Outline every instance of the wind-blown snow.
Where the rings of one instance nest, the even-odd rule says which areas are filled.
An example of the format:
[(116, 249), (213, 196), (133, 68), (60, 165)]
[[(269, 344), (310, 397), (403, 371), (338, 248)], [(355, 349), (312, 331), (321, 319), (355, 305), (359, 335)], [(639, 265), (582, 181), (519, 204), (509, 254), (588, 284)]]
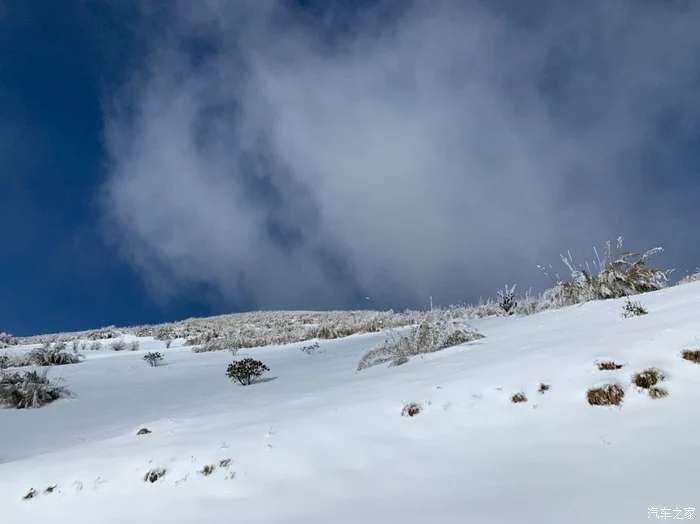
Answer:
[[(375, 367), (356, 374), (356, 363), (364, 352), (383, 340), (383, 334), (372, 334), (320, 342), (320, 353), (309, 355), (298, 349), (305, 344), (240, 351), (239, 356), (257, 356), (271, 368), (266, 381), (245, 388), (232, 384), (224, 374), (232, 356), (227, 352), (194, 354), (187, 348), (164, 349), (163, 342), (142, 338), (140, 352), (97, 352), (80, 364), (56, 367), (50, 372), (77, 394), (37, 410), (0, 410), (0, 521), (4, 524), (53, 523), (197, 523), (204, 522), (291, 523), (635, 523), (648, 521), (649, 508), (667, 508), (689, 520), (691, 514), (671, 510), (700, 507), (698, 486), (700, 366), (680, 359), (681, 349), (700, 346), (700, 282), (639, 296), (649, 315), (622, 320), (622, 300), (596, 302), (521, 318), (488, 318), (471, 323), (486, 339), (415, 359), (400, 367)], [(653, 400), (630, 384), (631, 374), (651, 366), (664, 370), (669, 397)], [(627, 390), (621, 409), (588, 406), (586, 389), (611, 380), (618, 380)], [(148, 350), (163, 352), (166, 364), (152, 369), (140, 359)], [(413, 419), (399, 416), (403, 403), (418, 402), (425, 409)], [(148, 469), (164, 467), (167, 475), (153, 485), (142, 480)], [(596, 360), (612, 359), (625, 366), (617, 371), (598, 371)], [(205, 477), (198, 470), (229, 458), (232, 464)], [(522, 390), (529, 402), (513, 405), (509, 397)], [(31, 487), (41, 493), (31, 500), (21, 500)], [(545, 394), (536, 392), (540, 381), (552, 385)], [(152, 434), (136, 436), (140, 427), (150, 428)], [(52, 494), (43, 493), (44, 488), (58, 485)]]

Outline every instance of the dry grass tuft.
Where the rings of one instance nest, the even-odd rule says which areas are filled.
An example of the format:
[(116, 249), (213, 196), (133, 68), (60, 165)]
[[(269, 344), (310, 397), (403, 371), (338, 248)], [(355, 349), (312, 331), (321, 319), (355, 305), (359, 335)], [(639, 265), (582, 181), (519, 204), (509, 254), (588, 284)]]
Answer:
[(649, 368), (641, 372), (635, 373), (632, 377), (632, 383), (638, 387), (644, 389), (649, 389), (654, 386), (665, 378), (663, 372), (655, 368)]
[(613, 361), (603, 361), (595, 363), (600, 371), (608, 370), (617, 370), (622, 368), (624, 366), (621, 364), (619, 364)]
[(538, 388), (538, 392), (541, 394), (543, 394), (551, 388), (551, 386), (547, 384), (541, 382)]
[(700, 364), (700, 349), (684, 349), (681, 354), (682, 358), (693, 363)]
[(654, 399), (658, 399), (666, 397), (669, 393), (668, 392), (665, 388), (657, 386), (652, 386), (648, 391), (650, 398)]
[(230, 465), (232, 461), (230, 458), (226, 458), (219, 461), (218, 466), (223, 469), (227, 469)]
[(145, 428), (145, 427), (138, 430), (137, 435), (143, 435), (150, 434), (153, 432), (147, 428)]
[(511, 401), (513, 403), (520, 403), (527, 402), (527, 398), (524, 392), (519, 392), (513, 395), (512, 394)]
[(414, 402), (407, 404), (405, 404), (401, 412), (401, 416), (413, 417), (417, 415), (422, 411), (422, 407), (418, 404)]
[(198, 472), (204, 476), (208, 476), (212, 474), (215, 470), (217, 468), (213, 465), (209, 464), (203, 467), (203, 468)]
[(155, 483), (160, 479), (165, 476), (167, 469), (160, 467), (162, 468), (155, 468), (148, 471), (144, 477), (145, 482)]
[(587, 400), (590, 405), (605, 406), (618, 406), (622, 403), (625, 393), (622, 387), (617, 384), (608, 384), (603, 386), (590, 388), (587, 392)]
[(25, 500), (29, 500), (35, 498), (38, 494), (38, 493), (34, 488), (30, 488), (30, 489), (27, 494), (22, 497), (24, 501)]

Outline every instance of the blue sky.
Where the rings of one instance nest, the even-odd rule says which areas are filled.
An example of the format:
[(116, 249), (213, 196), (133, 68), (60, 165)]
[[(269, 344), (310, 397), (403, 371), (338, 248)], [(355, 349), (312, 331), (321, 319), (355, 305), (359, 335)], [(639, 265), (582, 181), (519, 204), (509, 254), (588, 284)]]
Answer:
[(158, 322), (252, 308), (424, 307), (432, 294), (436, 302), (473, 301), (510, 282), (539, 290), (547, 283), (535, 265), (557, 262), (559, 253), (571, 249), (579, 261), (590, 257), (592, 246), (623, 232), (631, 250), (664, 245), (663, 262), (681, 274), (700, 265), (697, 237), (700, 147), (700, 8), (696, 2), (571, 1), (502, 2), (356, 2), (339, 10), (337, 2), (122, 2), (118, 6), (88, 1), (0, 0), (0, 233), (5, 241), (0, 262), (0, 331), (23, 334)]

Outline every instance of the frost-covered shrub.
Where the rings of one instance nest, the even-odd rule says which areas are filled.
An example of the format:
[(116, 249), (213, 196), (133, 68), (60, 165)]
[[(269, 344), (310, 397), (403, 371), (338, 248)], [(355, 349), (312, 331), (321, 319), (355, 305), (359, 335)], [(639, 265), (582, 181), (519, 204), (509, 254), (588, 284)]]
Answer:
[(123, 351), (127, 349), (127, 343), (122, 339), (118, 339), (109, 344), (109, 346), (112, 350), (117, 351)]
[(196, 353), (200, 353), (217, 351), (228, 350), (238, 350), (237, 341), (232, 339), (226, 338), (213, 338), (215, 339), (210, 339), (198, 346), (193, 347), (192, 351)]
[[(172, 340), (172, 330), (165, 326), (161, 326), (154, 329), (153, 337), (157, 340), (163, 341)], [(147, 332), (139, 336), (148, 336)]]
[(110, 326), (99, 329), (90, 331), (86, 333), (83, 338), (90, 340), (97, 340), (112, 339), (121, 336), (120, 331), (114, 326)]
[(497, 297), (498, 305), (503, 312), (507, 315), (513, 314), (518, 304), (516, 297), (515, 289), (516, 285), (514, 285), (510, 288), (506, 285), (504, 289), (497, 292)]
[(3, 349), (12, 346), (17, 345), (17, 341), (15, 337), (14, 337), (10, 334), (1, 331), (0, 336), (0, 349)]
[(41, 348), (32, 350), (27, 356), (30, 364), (41, 366), (47, 366), (75, 364), (81, 362), (84, 357), (80, 354), (76, 352), (69, 352), (66, 348), (65, 344), (59, 344), (57, 343), (52, 346), (47, 343)]
[(592, 270), (590, 265), (576, 267), (570, 254), (560, 256), (572, 276), (569, 280), (555, 279), (557, 285), (543, 294), (543, 301), (550, 303), (552, 307), (563, 307), (588, 301), (618, 298), (658, 290), (667, 286), (669, 271), (647, 266), (650, 258), (654, 255), (663, 251), (662, 247), (656, 247), (642, 254), (621, 251), (623, 236), (617, 238), (617, 251), (613, 252), (611, 241), (607, 241), (603, 258), (597, 257)]
[(677, 285), (681, 285), (688, 284), (693, 282), (700, 281), (700, 269), (698, 269), (695, 273), (686, 275), (677, 282)]
[(127, 349), (130, 351), (135, 351), (139, 350), (140, 346), (140, 341), (138, 340), (134, 340), (128, 343), (127, 344)]
[(387, 340), (381, 345), (367, 352), (358, 363), (357, 370), (360, 371), (369, 367), (389, 362), (392, 367), (406, 363), (413, 356), (435, 352), (450, 347), (484, 338), (482, 334), (462, 326), (457, 322), (437, 313), (428, 315), (418, 326), (411, 329), (408, 335), (402, 335), (395, 331), (389, 332)]
[(67, 388), (58, 385), (47, 377), (48, 369), (40, 370), (29, 370), (22, 372), (0, 372), (0, 404), (19, 409), (40, 407), (60, 398), (70, 396), (71, 392)]
[(322, 322), (308, 330), (306, 339), (334, 339), (346, 337), (354, 334), (378, 332), (387, 329), (408, 326), (418, 322), (420, 313), (396, 313), (389, 311), (387, 312), (346, 312), (345, 317), (337, 316)]
[(11, 366), (10, 365), (10, 359), (8, 355), (4, 354), (0, 356), (0, 370), (8, 369), (7, 368)]
[(153, 367), (157, 366), (163, 359), (163, 356), (158, 352), (150, 352), (144, 355), (142, 359), (148, 364)]
[(246, 358), (239, 361), (229, 364), (226, 374), (231, 380), (236, 381), (245, 386), (251, 384), (260, 378), (265, 372), (269, 371), (268, 367), (260, 361), (250, 358)]

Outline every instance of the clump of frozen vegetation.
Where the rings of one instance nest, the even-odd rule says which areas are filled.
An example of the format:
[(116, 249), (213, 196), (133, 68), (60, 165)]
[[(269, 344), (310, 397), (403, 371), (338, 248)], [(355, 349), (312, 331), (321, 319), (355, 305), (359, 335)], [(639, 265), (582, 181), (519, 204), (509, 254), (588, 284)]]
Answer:
[(0, 372), (0, 404), (20, 409), (41, 407), (60, 398), (70, 396), (71, 392), (66, 388), (52, 381), (47, 377), (48, 369), (42, 370), (26, 370), (22, 372), (10, 372), (4, 371)]
[(414, 356), (436, 352), (446, 348), (484, 338), (484, 335), (463, 326), (460, 322), (441, 312), (434, 312), (425, 316), (418, 326), (411, 329), (406, 336), (394, 330), (389, 332), (387, 340), (381, 345), (367, 352), (360, 360), (357, 367), (358, 371), (377, 365), (388, 363), (392, 366), (402, 365), (410, 360)]
[(127, 348), (127, 344), (124, 340), (120, 339), (118, 339), (110, 343), (109, 347), (114, 351), (125, 351)]
[(507, 315), (513, 314), (518, 304), (517, 300), (517, 296), (515, 292), (516, 284), (509, 288), (506, 284), (504, 290), (497, 291), (497, 298), (498, 304), (501, 310)]
[(689, 274), (680, 279), (677, 283), (677, 285), (681, 285), (690, 283), (698, 281), (700, 281), (700, 269), (697, 269), (696, 273)]
[[(184, 340), (184, 346), (192, 346), (195, 352), (228, 350), (290, 344), (316, 339), (334, 339), (362, 333), (372, 333), (419, 325), (432, 312), (420, 311), (395, 312), (391, 311), (328, 311), (324, 312), (294, 311), (254, 312), (189, 319), (165, 324), (118, 328), (112, 326), (95, 330), (64, 334), (70, 339), (96, 342), (89, 349), (97, 349), (97, 341), (113, 339), (112, 349), (120, 351), (134, 349), (123, 340), (123, 336), (150, 337), (166, 342), (177, 339)], [(622, 237), (618, 237), (615, 250), (611, 241), (606, 242), (602, 258), (594, 248), (596, 259), (593, 264), (576, 265), (570, 253), (560, 256), (571, 276), (563, 279), (544, 271), (555, 285), (538, 296), (528, 291), (522, 295), (516, 294), (515, 286), (505, 288), (494, 298), (481, 299), (475, 305), (435, 308), (435, 312), (465, 320), (503, 315), (524, 316), (594, 300), (617, 298), (660, 289), (667, 285), (669, 272), (649, 265), (650, 258), (663, 250), (656, 247), (640, 255), (622, 251)], [(0, 344), (38, 344), (55, 341), (56, 334), (22, 338), (10, 337), (0, 338)], [(681, 279), (683, 283), (700, 279), (700, 273)]]
[(542, 297), (543, 302), (549, 302), (555, 307), (563, 307), (589, 301), (624, 297), (659, 290), (667, 286), (669, 271), (647, 265), (652, 256), (663, 251), (661, 247), (651, 249), (642, 254), (622, 251), (623, 236), (617, 238), (616, 248), (614, 252), (611, 241), (607, 241), (602, 259), (595, 249), (596, 261), (591, 265), (587, 263), (583, 266), (576, 266), (570, 253), (560, 257), (570, 272), (571, 276), (570, 280), (553, 279), (556, 283), (555, 287), (545, 292)]
[(648, 312), (641, 302), (637, 301), (632, 301), (628, 298), (623, 306), (623, 310), (621, 314), (622, 318), (629, 318), (637, 316), (642, 316), (648, 314)]
[(144, 355), (142, 359), (150, 366), (155, 367), (159, 365), (163, 360), (163, 356), (158, 352), (150, 352)]
[(41, 348), (35, 349), (28, 354), (30, 364), (41, 366), (49, 366), (75, 364), (81, 362), (84, 356), (77, 352), (71, 352), (67, 350), (65, 343), (57, 342), (52, 345), (47, 343)]
[(12, 367), (16, 368), (30, 366), (43, 366), (41, 367), (74, 364), (81, 362), (84, 358), (81, 353), (68, 351), (64, 343), (46, 343), (42, 347), (30, 351), (26, 353), (16, 354), (5, 354), (0, 357), (0, 369), (4, 369)]
[(227, 368), (226, 374), (231, 380), (235, 381), (244, 386), (250, 385), (261, 378), (263, 374), (270, 369), (260, 361), (252, 358), (247, 358), (231, 363)]
[(4, 332), (0, 332), (0, 349), (7, 348), (11, 346), (17, 345), (17, 339), (10, 334)]

